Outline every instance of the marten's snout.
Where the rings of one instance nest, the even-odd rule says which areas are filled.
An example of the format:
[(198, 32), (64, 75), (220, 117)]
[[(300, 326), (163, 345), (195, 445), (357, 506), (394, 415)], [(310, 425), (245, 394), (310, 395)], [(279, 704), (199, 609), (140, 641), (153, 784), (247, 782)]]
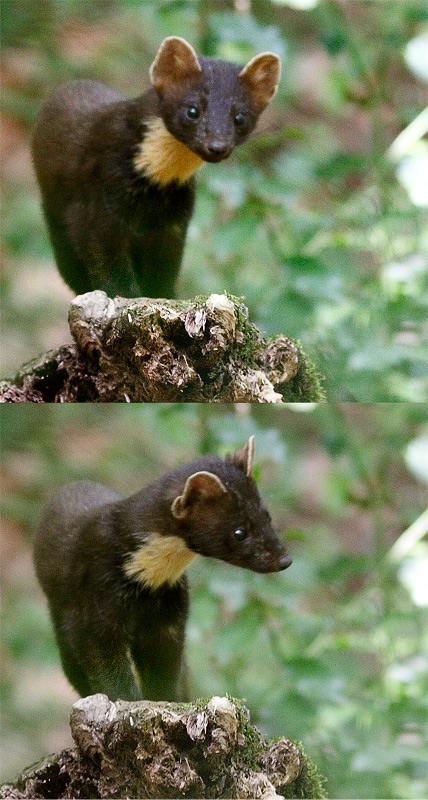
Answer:
[(271, 541), (270, 536), (268, 541), (257, 542), (252, 550), (247, 557), (247, 563), (243, 565), (257, 572), (265, 573), (278, 572), (286, 569), (292, 564), (292, 559), (285, 549), (281, 542), (276, 540)]
[(203, 158), (207, 161), (215, 163), (227, 158), (230, 154), (232, 147), (230, 143), (225, 140), (219, 138), (206, 143), (203, 148)]
[[(286, 553), (285, 548), (281, 548), (281, 550), (273, 553), (267, 553), (265, 557), (265, 561), (264, 565), (262, 565), (266, 568), (262, 571), (271, 572), (275, 572), (282, 571), (288, 568), (292, 563), (292, 558)], [(263, 561), (263, 558), (260, 560)]]

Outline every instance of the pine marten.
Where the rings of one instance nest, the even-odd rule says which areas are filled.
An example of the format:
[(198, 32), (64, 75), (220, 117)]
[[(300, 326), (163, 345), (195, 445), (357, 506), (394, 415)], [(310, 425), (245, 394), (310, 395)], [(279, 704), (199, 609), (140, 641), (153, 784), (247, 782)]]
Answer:
[(98, 483), (88, 482), (71, 483), (60, 489), (43, 510), (35, 538), (35, 562), (38, 578), (47, 596), (65, 675), (81, 696), (101, 692), (113, 699), (146, 699), (172, 701), (186, 699), (183, 652), (189, 604), (189, 594), (185, 570), (198, 554), (215, 558), (261, 573), (284, 571), (291, 563), (291, 559), (272, 528), (270, 516), (262, 502), (252, 476), (254, 441), (252, 436), (246, 445), (223, 460), (214, 456), (206, 456), (171, 471), (147, 487), (128, 498)]
[(44, 212), (59, 271), (70, 288), (77, 294), (99, 289), (111, 296), (172, 297), (181, 262), (187, 228), (194, 206), (194, 173), (205, 162), (218, 162), (228, 157), (236, 145), (241, 144), (255, 127), (259, 115), (275, 94), (280, 75), (280, 58), (271, 52), (263, 53), (255, 57), (244, 67), (217, 59), (197, 56), (193, 48), (182, 38), (173, 36), (164, 39), (150, 69), (151, 87), (143, 96), (129, 100), (121, 93), (92, 80), (78, 80), (58, 87), (45, 103), (36, 122), (32, 142), (32, 154), (42, 197)]

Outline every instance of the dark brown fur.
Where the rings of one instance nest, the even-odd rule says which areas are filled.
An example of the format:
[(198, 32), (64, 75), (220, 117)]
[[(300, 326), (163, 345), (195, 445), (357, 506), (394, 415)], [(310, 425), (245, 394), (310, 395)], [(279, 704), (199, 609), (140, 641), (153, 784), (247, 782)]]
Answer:
[(110, 698), (170, 700), (183, 699), (185, 693), (183, 652), (189, 601), (185, 566), (197, 553), (263, 573), (282, 570), (290, 565), (291, 560), (273, 530), (270, 519), (251, 476), (251, 457), (248, 446), (225, 461), (215, 457), (205, 457), (174, 470), (126, 500), (103, 485), (85, 482), (69, 484), (61, 489), (46, 506), (39, 521), (35, 543), (35, 560), (38, 577), (47, 596), (65, 673), (80, 695), (104, 691)]
[[(34, 130), (32, 145), (33, 160), (42, 195), (43, 207), (59, 271), (76, 294), (102, 288), (108, 295), (172, 297), (181, 262), (187, 228), (194, 206), (194, 182), (191, 171), (183, 170), (182, 161), (186, 161), (186, 148), (190, 159), (198, 158), (195, 168), (203, 161), (219, 161), (228, 156), (253, 130), (259, 114), (274, 93), (279, 74), (278, 58), (266, 53), (260, 62), (242, 69), (237, 65), (215, 59), (197, 58), (191, 46), (177, 37), (169, 37), (162, 44), (151, 69), (152, 87), (140, 97), (129, 100), (122, 94), (97, 82), (85, 80), (59, 86), (48, 99), (41, 111)], [(144, 157), (138, 161), (138, 155), (147, 143), (152, 124), (161, 121), (165, 134), (151, 142)], [(172, 159), (174, 168), (165, 175), (161, 169), (164, 152), (176, 142), (177, 157)], [(198, 119), (189, 117), (189, 109), (197, 109)]]

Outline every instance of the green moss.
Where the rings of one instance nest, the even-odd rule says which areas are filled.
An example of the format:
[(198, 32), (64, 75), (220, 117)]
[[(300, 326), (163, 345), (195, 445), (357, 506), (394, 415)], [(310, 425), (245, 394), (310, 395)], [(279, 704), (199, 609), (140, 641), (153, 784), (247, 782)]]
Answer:
[(281, 794), (286, 798), (311, 798), (314, 800), (325, 800), (328, 796), (325, 787), (326, 780), (319, 772), (316, 766), (307, 755), (301, 742), (291, 740), (296, 746), (300, 753), (302, 761), (302, 767), (299, 775), (295, 781), (289, 786), (281, 787)]
[(322, 377), (311, 360), (303, 350), (300, 340), (291, 340), (297, 346), (300, 356), (300, 360), (298, 370), (295, 376), (287, 383), (274, 388), (281, 393), (285, 402), (299, 402), (303, 403), (316, 402), (326, 402), (326, 395), (321, 383)]
[[(275, 385), (275, 390), (281, 393), (285, 402), (300, 402), (305, 403), (326, 401), (326, 395), (322, 385), (322, 377), (309, 357), (305, 353), (299, 340), (289, 339), (297, 346), (299, 353), (299, 368), (294, 378), (281, 386)], [(243, 299), (226, 293), (229, 299), (235, 303), (238, 324), (244, 335), (244, 341), (238, 348), (241, 359), (247, 362), (250, 367), (254, 368), (260, 346), (264, 341), (256, 326), (249, 321), (244, 311)], [(267, 343), (274, 342), (278, 335), (274, 335), (268, 338)]]
[(228, 699), (237, 707), (238, 713), (238, 732), (245, 736), (245, 746), (240, 754), (239, 761), (249, 768), (253, 770), (260, 758), (264, 743), (261, 733), (247, 720), (247, 710), (242, 700), (227, 695)]
[[(312, 798), (312, 800), (325, 800), (328, 796), (325, 787), (326, 780), (319, 772), (316, 766), (307, 755), (301, 742), (290, 740), (298, 748), (301, 758), (301, 768), (299, 776), (289, 786), (281, 787), (280, 792), (285, 798)], [(245, 736), (246, 742), (243, 752), (239, 759), (242, 764), (253, 770), (257, 768), (265, 748), (271, 746), (278, 739), (272, 739), (266, 743), (261, 734), (247, 719), (244, 702), (227, 694), (228, 699), (238, 708), (238, 730)]]

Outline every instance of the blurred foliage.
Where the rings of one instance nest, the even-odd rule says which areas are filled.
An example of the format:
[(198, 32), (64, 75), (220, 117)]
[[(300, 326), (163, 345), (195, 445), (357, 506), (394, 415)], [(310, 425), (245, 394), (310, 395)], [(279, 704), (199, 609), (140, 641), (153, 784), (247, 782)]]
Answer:
[(389, 556), (392, 543), (421, 516), (426, 503), (428, 415), (422, 404), (317, 406), (125, 405), (0, 407), (3, 436), (3, 609), (2, 684), (3, 779), (45, 754), (69, 745), (67, 715), (75, 696), (63, 676), (44, 599), (35, 578), (31, 561), (31, 537), (42, 505), (58, 484), (77, 479), (93, 479), (130, 494), (172, 467), (206, 453), (224, 454), (243, 444), (251, 433), (256, 435), (256, 477), (262, 495), (294, 559), (290, 570), (274, 575), (259, 575), (208, 559), (197, 559), (190, 569), (191, 611), (188, 629), (188, 652), (194, 697), (228, 693), (245, 698), (253, 719), (268, 736), (287, 735), (302, 742), (327, 779), (330, 798), (422, 798), (427, 796), (428, 647), (426, 573), (428, 546), (422, 539), (397, 560)]
[(29, 155), (28, 134), (44, 96), (60, 81), (82, 77), (101, 80), (134, 95), (148, 85), (148, 68), (163, 36), (174, 34), (186, 37), (202, 53), (243, 62), (265, 48), (282, 54), (283, 75), (278, 95), (263, 117), (260, 132), (223, 164), (205, 166), (199, 173), (196, 212), (190, 228), (180, 286), (180, 297), (225, 290), (245, 297), (252, 317), (266, 334), (284, 333), (300, 340), (326, 378), (328, 397), (335, 401), (423, 401), (426, 397), (426, 354), (422, 332), (427, 309), (427, 215), (423, 171), (428, 163), (422, 131), (407, 143), (397, 162), (388, 151), (398, 135), (417, 117), (426, 102), (426, 69), (423, 44), (428, 24), (428, 7), (425, 0), (359, 0), (256, 0), (249, 2), (227, 0), (102, 0), (3, 0), (3, 106), (6, 113), (4, 143), (6, 153), (4, 239), (8, 262), (3, 287), (4, 299), (5, 373), (11, 373), (24, 361), (67, 340), (66, 311), (71, 294), (54, 270)]

